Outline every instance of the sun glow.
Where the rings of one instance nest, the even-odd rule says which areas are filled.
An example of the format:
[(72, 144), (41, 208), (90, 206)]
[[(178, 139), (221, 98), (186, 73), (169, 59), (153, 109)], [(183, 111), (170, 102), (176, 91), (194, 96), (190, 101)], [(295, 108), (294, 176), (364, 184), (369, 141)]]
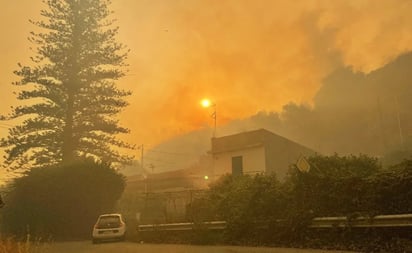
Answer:
[(201, 101), (201, 105), (206, 108), (211, 106), (211, 101), (208, 99), (204, 99)]

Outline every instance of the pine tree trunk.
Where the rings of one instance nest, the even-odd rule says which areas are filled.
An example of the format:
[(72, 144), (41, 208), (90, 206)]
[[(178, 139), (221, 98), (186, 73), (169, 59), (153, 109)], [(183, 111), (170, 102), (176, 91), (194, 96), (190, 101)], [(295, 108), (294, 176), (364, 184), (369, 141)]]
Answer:
[(66, 122), (63, 134), (63, 147), (62, 151), (63, 159), (62, 163), (68, 163), (74, 160), (74, 149), (73, 130), (73, 126), (74, 104), (74, 94), (71, 92), (69, 92), (67, 102)]

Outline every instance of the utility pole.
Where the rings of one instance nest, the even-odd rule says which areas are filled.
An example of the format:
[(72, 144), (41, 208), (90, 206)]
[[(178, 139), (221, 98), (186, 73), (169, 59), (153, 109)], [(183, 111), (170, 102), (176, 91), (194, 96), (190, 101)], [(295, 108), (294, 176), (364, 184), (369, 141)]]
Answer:
[(143, 172), (142, 172), (144, 176), (144, 191), (147, 195), (148, 189), (147, 180), (148, 174), (147, 176), (144, 168), (144, 143), (137, 148), (141, 150), (140, 159), (141, 169), (142, 167)]
[(379, 122), (381, 134), (382, 143), (383, 145), (383, 149), (384, 153), (386, 153), (388, 145), (387, 144), (385, 133), (386, 133), (385, 131), (383, 117), (382, 109), (380, 99), (378, 96), (377, 101), (378, 110), (379, 118)]
[(212, 115), (212, 118), (214, 119), (214, 123), (213, 138), (217, 137), (216, 136), (216, 132), (217, 122), (217, 116), (216, 103), (213, 104), (214, 111)]
[[(201, 105), (205, 108), (208, 108), (213, 107), (213, 112), (211, 115), (212, 119), (213, 117), (214, 123), (213, 134), (211, 139), (212, 145), (212, 150), (213, 148), (213, 142), (216, 137), (217, 119), (217, 107), (216, 103), (212, 103), (209, 99), (204, 99), (201, 101)], [(215, 157), (214, 159), (213, 149), (211, 154), (212, 162), (212, 173), (211, 177), (213, 182), (215, 178), (214, 171), (214, 165), (215, 167), (214, 161)]]
[(215, 138), (216, 136), (217, 118), (217, 116), (216, 103), (212, 103), (209, 99), (203, 99), (201, 102), (202, 107), (207, 108), (213, 107), (213, 113), (211, 115), (212, 119), (213, 117), (214, 123), (213, 136), (211, 137)]
[(402, 130), (401, 123), (400, 113), (398, 98), (399, 97), (395, 96), (396, 108), (398, 124), (400, 140), (401, 147), (403, 150), (404, 146), (404, 142)]
[(140, 147), (139, 145), (139, 149), (141, 150), (141, 156), (140, 161), (142, 169), (144, 170), (144, 145), (143, 143)]

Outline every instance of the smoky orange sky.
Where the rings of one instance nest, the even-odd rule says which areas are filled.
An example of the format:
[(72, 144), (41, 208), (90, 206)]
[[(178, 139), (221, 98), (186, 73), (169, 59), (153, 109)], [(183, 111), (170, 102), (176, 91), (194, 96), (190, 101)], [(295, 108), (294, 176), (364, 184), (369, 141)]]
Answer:
[[(128, 59), (129, 69), (127, 76), (118, 82), (119, 87), (132, 90), (133, 94), (129, 99), (130, 105), (120, 116), (121, 123), (132, 131), (127, 138), (131, 143), (154, 145), (174, 136), (193, 130), (212, 126), (211, 111), (200, 107), (199, 101), (204, 97), (208, 97), (217, 104), (218, 126), (235, 119), (247, 117), (259, 111), (279, 111), (287, 102), (310, 103), (320, 87), (322, 79), (339, 66), (352, 66), (356, 71), (369, 72), (383, 65), (402, 53), (412, 50), (412, 0), (325, 0), (304, 0), (300, 1), (280, 0), (113, 0), (111, 7), (120, 29), (118, 41), (126, 44), (131, 51)], [(0, 76), (1, 94), (0, 113), (7, 113), (10, 107), (16, 103), (11, 82), (18, 78), (11, 73), (17, 68), (17, 63), (30, 64), (29, 57), (33, 55), (29, 48), (33, 46), (27, 40), (30, 31), (36, 31), (36, 27), (29, 23), (28, 19), (39, 19), (39, 10), (45, 7), (41, 0), (19, 0), (15, 1), (3, 1), (0, 19)], [(7, 124), (0, 123), (0, 135), (5, 136)]]

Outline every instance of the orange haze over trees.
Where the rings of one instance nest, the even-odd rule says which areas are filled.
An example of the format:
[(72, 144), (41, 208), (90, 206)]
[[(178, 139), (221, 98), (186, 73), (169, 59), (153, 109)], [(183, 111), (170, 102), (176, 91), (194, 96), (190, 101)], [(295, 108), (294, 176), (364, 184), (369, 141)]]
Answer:
[[(199, 101), (204, 97), (210, 98), (218, 105), (219, 125), (223, 125), (233, 120), (245, 118), (260, 111), (281, 111), (283, 106), (290, 102), (313, 105), (313, 99), (321, 87), (323, 79), (338, 67), (349, 67), (356, 71), (368, 73), (386, 64), (401, 54), (412, 50), (412, 17), (412, 2), (405, 0), (363, 0), (342, 0), (332, 1), (318, 0), (292, 1), (270, 0), (253, 1), (241, 0), (204, 0), (182, 1), (113, 0), (111, 7), (120, 29), (118, 39), (131, 49), (128, 60), (130, 72), (118, 83), (120, 87), (134, 92), (128, 99), (130, 105), (120, 116), (121, 123), (132, 131), (127, 139), (136, 144), (156, 144), (175, 136), (197, 129), (212, 127), (211, 112), (200, 106)], [(0, 31), (3, 35), (0, 44), (0, 82), (2, 86), (0, 110), (4, 114), (16, 103), (10, 83), (17, 80), (12, 74), (17, 62), (27, 63), (31, 53), (26, 38), (33, 27), (27, 20), (39, 17), (39, 11), (43, 6), (40, 0), (21, 0), (3, 2), (3, 13), (0, 18)], [(8, 126), (1, 124), (0, 133), (4, 137)]]

